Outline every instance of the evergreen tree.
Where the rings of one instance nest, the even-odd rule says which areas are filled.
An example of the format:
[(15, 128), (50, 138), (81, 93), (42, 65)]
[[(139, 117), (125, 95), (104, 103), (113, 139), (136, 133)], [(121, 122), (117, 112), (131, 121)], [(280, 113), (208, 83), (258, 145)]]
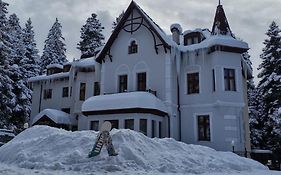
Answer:
[(27, 121), (30, 113), (31, 97), (31, 90), (27, 86), (27, 78), (28, 72), (25, 68), (26, 60), (27, 60), (26, 55), (26, 48), (25, 46), (22, 28), (21, 28), (18, 17), (13, 13), (9, 18), (7, 27), (10, 35), (11, 51), (10, 58), (12, 59), (9, 63), (11, 67), (10, 68), (12, 73), (10, 77), (13, 81), (13, 92), (16, 96), (15, 100), (15, 105), (12, 110), (12, 116), (9, 122), (16, 127), (14, 128), (20, 130), (23, 128), (23, 124)]
[(280, 33), (281, 31), (275, 22), (272, 22), (266, 34), (268, 38), (264, 42), (265, 46), (261, 55), (262, 62), (259, 67), (260, 72), (257, 76), (261, 79), (258, 85), (258, 94), (257, 98), (261, 98), (261, 99), (258, 105), (262, 105), (261, 108), (255, 129), (260, 131), (258, 135), (257, 143), (257, 147), (264, 149), (268, 149), (279, 152), (281, 151), (281, 132), (280, 128), (281, 124), (281, 116), (280, 112), (281, 106), (281, 47), (281, 38)]
[(96, 55), (98, 51), (97, 49), (103, 45), (104, 35), (102, 34), (102, 30), (105, 28), (101, 26), (101, 24), (97, 18), (97, 15), (93, 13), (87, 20), (85, 25), (82, 26), (81, 30), (81, 34), (80, 38), (82, 39), (78, 44), (78, 48), (81, 52), (81, 58), (85, 58), (89, 57), (94, 56)]
[(26, 51), (25, 54), (26, 59), (21, 61), (24, 68), (28, 71), (26, 75), (26, 79), (27, 78), (33, 77), (39, 75), (40, 71), (39, 60), (39, 51), (38, 51), (34, 37), (34, 33), (31, 19), (29, 18), (27, 21), (26, 25), (25, 23), (25, 27), (23, 30), (23, 39)]
[(12, 51), (10, 47), (11, 45), (7, 28), (7, 16), (6, 18), (8, 4), (0, 0), (0, 54), (0, 95), (0, 128), (6, 128), (10, 126), (9, 122), (10, 118), (11, 120), (13, 107), (15, 106), (15, 95), (13, 92), (13, 82), (10, 77), (12, 73), (10, 64), (11, 60), (10, 59), (10, 55)]
[[(256, 88), (254, 84), (253, 78), (252, 78), (248, 80), (247, 81), (247, 91), (248, 103), (249, 119), (250, 131), (250, 135), (253, 149), (254, 148), (256, 148), (258, 143), (258, 141), (257, 141), (260, 134), (258, 129), (256, 129), (257, 124), (258, 126), (259, 114), (262, 112), (258, 111), (263, 108), (260, 106), (259, 105), (261, 104), (260, 101), (261, 100), (257, 94), (258, 93)], [(244, 60), (249, 67), (251, 70), (252, 68), (252, 62), (251, 62), (249, 53), (247, 52), (242, 55)]]
[(124, 11), (123, 10), (121, 14), (119, 14), (118, 18), (117, 16), (115, 20), (112, 24), (113, 27), (111, 28), (113, 29), (112, 32), (113, 32), (118, 24), (121, 20), (124, 15)]
[(49, 33), (46, 40), (45, 41), (45, 45), (43, 51), (43, 55), (42, 55), (40, 64), (41, 68), (41, 73), (45, 73), (44, 72), (46, 68), (49, 64), (62, 64), (66, 62), (67, 62), (66, 56), (65, 54), (66, 50), (64, 42), (65, 39), (63, 38), (61, 29), (62, 27), (57, 18), (56, 19), (56, 20), (52, 27), (49, 31)]

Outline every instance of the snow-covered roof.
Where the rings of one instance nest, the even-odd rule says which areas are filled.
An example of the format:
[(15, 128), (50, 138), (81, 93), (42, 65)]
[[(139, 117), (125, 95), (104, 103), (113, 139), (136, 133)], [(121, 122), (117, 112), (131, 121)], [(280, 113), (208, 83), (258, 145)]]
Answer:
[(43, 117), (46, 116), (56, 123), (59, 124), (64, 124), (68, 125), (71, 124), (69, 117), (69, 114), (62, 111), (57, 110), (53, 109), (45, 109), (42, 111), (34, 117), (31, 124), (33, 125), (35, 123)]
[(190, 33), (197, 32), (201, 33), (205, 38), (209, 38), (211, 34), (212, 33), (208, 30), (210, 29), (205, 28), (205, 29), (198, 28), (194, 30), (188, 30), (184, 31), (183, 36), (184, 36)]
[[(147, 17), (148, 21), (153, 27), (161, 37), (166, 43), (172, 46), (174, 42), (172, 41), (160, 26), (154, 22), (152, 18), (137, 4), (136, 5), (141, 12)], [(137, 2), (132, 1), (135, 3)]]
[(58, 73), (50, 75), (42, 75), (34, 77), (29, 78), (28, 81), (29, 82), (43, 81), (43, 80), (58, 79), (68, 77), (69, 77), (69, 72), (61, 72), (63, 73)]
[(72, 62), (72, 66), (77, 67), (94, 67), (96, 63), (95, 58), (93, 57), (88, 58), (82, 59), (78, 61)]
[(59, 64), (50, 64), (46, 67), (47, 69), (52, 68), (56, 68), (63, 69), (63, 65)]
[(206, 39), (201, 42), (200, 43), (186, 46), (178, 46), (179, 49), (184, 52), (189, 51), (193, 51), (198, 49), (207, 48), (217, 45), (233, 47), (237, 48), (241, 48), (247, 50), (249, 49), (248, 45), (246, 42), (239, 40), (227, 35), (211, 35), (211, 36), (206, 38)]
[(95, 96), (88, 99), (82, 104), (82, 112), (111, 110), (124, 109), (141, 108), (144, 109), (153, 109), (161, 111), (165, 113), (167, 113), (167, 111), (166, 107), (162, 101), (152, 94), (147, 92), (130, 92), (126, 93), (122, 93), (106, 95)]
[(171, 25), (170, 28), (171, 32), (174, 28), (177, 29), (181, 34), (182, 32), (182, 28), (180, 24), (176, 23), (175, 23)]

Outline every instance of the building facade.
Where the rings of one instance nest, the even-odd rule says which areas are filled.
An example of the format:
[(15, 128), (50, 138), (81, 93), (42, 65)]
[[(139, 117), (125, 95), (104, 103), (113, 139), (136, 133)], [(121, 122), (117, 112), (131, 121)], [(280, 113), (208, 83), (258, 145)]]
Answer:
[[(231, 31), (222, 6), (218, 6), (216, 12), (212, 30), (204, 29), (187, 30), (183, 33), (180, 24), (171, 25), (171, 35), (167, 35), (133, 0), (111, 36), (95, 58), (90, 58), (67, 64), (62, 67), (58, 65), (49, 65), (48, 70), (48, 75), (31, 78), (29, 81), (34, 89), (32, 104), (31, 124), (44, 124), (53, 123), (74, 129), (83, 130), (98, 130), (103, 121), (110, 121), (115, 128), (125, 128), (139, 131), (150, 137), (171, 137), (184, 142), (208, 146), (218, 150), (231, 151), (234, 145), (236, 151), (250, 150), (246, 80), (251, 77), (252, 71), (243, 58), (243, 54), (249, 49), (248, 44), (236, 38)], [(67, 112), (69, 117), (58, 117), (61, 111)], [(57, 110), (56, 112), (45, 112), (50, 109)]]

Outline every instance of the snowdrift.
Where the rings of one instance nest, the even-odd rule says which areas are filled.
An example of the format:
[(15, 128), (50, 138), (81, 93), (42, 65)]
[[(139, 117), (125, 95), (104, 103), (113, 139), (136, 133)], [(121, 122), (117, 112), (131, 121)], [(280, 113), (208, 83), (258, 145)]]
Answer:
[(213, 172), (232, 172), (243, 171), (266, 170), (267, 168), (257, 162), (250, 159), (243, 158), (229, 152), (219, 152), (207, 147), (195, 145), (190, 145), (179, 142), (169, 138), (161, 139), (155, 138), (151, 139), (140, 133), (130, 130), (112, 130), (111, 133), (115, 148), (119, 155), (115, 157), (109, 157), (104, 148), (99, 156), (91, 158), (86, 158), (90, 150), (91, 150), (96, 138), (97, 132), (89, 131), (83, 131), (71, 132), (46, 126), (35, 126), (24, 131), (11, 141), (0, 148), (0, 162), (11, 164), (24, 168), (37, 169), (66, 170), (86, 172), (94, 172), (139, 171), (143, 171), (153, 173), (193, 173), (195, 174)]

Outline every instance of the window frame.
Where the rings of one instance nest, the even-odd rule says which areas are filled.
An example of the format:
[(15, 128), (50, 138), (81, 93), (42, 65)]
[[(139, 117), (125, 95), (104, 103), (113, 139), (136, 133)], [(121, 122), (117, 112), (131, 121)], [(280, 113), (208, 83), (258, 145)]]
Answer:
[[(212, 138), (211, 123), (211, 115), (207, 114), (200, 114), (196, 115), (197, 130), (196, 135), (197, 133), (197, 141), (202, 141), (211, 142)], [(200, 117), (204, 118), (202, 123), (199, 121)], [(203, 135), (201, 135), (202, 133), (200, 131), (201, 128), (203, 128)], [(203, 124), (203, 126), (200, 125)]]
[(213, 85), (213, 92), (217, 91), (216, 90), (216, 80), (215, 69), (212, 69), (212, 79), (213, 83), (212, 81)]
[(147, 73), (145, 72), (139, 72), (137, 73), (136, 74), (136, 79), (137, 83), (136, 81), (137, 85), (137, 91), (146, 91), (147, 87)]
[(158, 126), (158, 134), (159, 138), (162, 138), (162, 123), (163, 122), (159, 121)]
[[(81, 82), (80, 84), (79, 99), (80, 101), (84, 101), (86, 98), (86, 83)], [(85, 88), (82, 87), (83, 85), (84, 87)]]
[(128, 54), (134, 54), (138, 53), (138, 45), (136, 41), (137, 40), (133, 40), (129, 43), (131, 44), (128, 46)]
[[(124, 128), (127, 129), (134, 130), (135, 126), (134, 128), (134, 119), (125, 119), (124, 122)], [(126, 122), (132, 122), (131, 125), (132, 123), (132, 127), (128, 127), (127, 124), (130, 124)]]
[(113, 128), (118, 129), (119, 129), (119, 120), (105, 120), (109, 122), (110, 122), (112, 126), (111, 131)]
[(94, 91), (93, 95), (96, 96), (100, 95), (100, 83), (98, 82), (94, 82)]
[(51, 99), (52, 97), (52, 89), (44, 89), (43, 95), (43, 99), (47, 100), (45, 99)]
[(66, 113), (70, 114), (71, 108), (63, 108), (60, 110)]
[[(139, 122), (139, 131), (145, 135), (147, 136), (148, 134), (148, 125), (147, 127), (148, 123), (148, 120), (146, 119), (140, 119)], [(144, 130), (142, 130), (142, 126), (144, 126)], [(144, 123), (141, 122), (145, 122), (145, 126)]]
[(232, 92), (236, 92), (237, 91), (236, 82), (236, 70), (233, 68), (224, 68), (223, 71), (224, 88), (224, 91)]
[[(200, 73), (198, 72), (188, 72), (186, 75), (186, 93), (189, 95), (196, 94), (200, 94)], [(191, 76), (196, 75), (194, 74), (198, 75), (198, 78), (197, 79), (193, 77), (188, 78), (190, 77), (188, 76)], [(193, 87), (197, 85), (199, 87)]]
[[(95, 121), (90, 121), (90, 130), (99, 131), (99, 120), (93, 120)], [(95, 123), (97, 124), (97, 128), (94, 128), (93, 122), (94, 123)]]
[[(121, 93), (129, 91), (128, 90), (128, 75), (126, 74), (121, 74), (123, 75), (119, 75), (118, 78), (118, 92)], [(121, 80), (126, 80), (124, 82)], [(127, 77), (124, 79), (122, 78)]]
[(65, 98), (69, 97), (69, 87), (63, 87), (62, 90), (62, 97)]
[(151, 120), (151, 136), (152, 138), (156, 137), (156, 127), (157, 129), (156, 125), (156, 121), (155, 120)]

